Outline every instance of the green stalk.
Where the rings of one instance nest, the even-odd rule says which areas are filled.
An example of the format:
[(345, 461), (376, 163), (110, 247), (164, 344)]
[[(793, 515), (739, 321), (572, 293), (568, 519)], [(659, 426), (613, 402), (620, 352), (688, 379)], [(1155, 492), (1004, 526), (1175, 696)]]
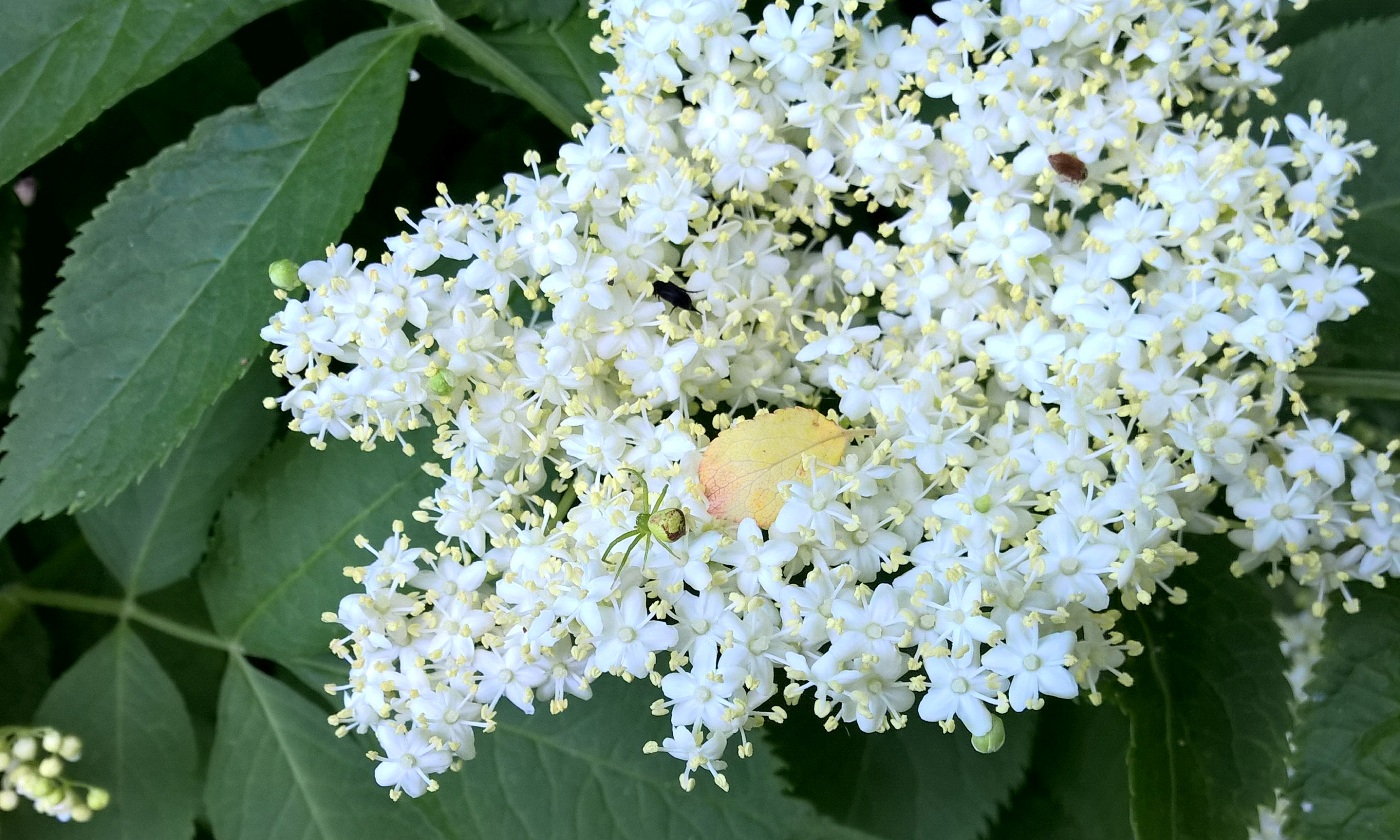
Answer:
[(1357, 399), (1400, 401), (1400, 373), (1395, 372), (1316, 367), (1298, 370), (1307, 388)]
[(17, 585), (0, 590), (0, 597), (34, 605), (110, 616), (139, 623), (170, 636), (198, 645), (221, 650), (234, 655), (242, 655), (242, 648), (235, 642), (226, 640), (212, 633), (186, 625), (150, 611), (133, 601), (57, 590), (38, 589)]
[(442, 11), (433, 0), (376, 0), (430, 26), (436, 35), (444, 40), (504, 85), (514, 92), (567, 134), (579, 119), (544, 86), (510, 61), (487, 42)]

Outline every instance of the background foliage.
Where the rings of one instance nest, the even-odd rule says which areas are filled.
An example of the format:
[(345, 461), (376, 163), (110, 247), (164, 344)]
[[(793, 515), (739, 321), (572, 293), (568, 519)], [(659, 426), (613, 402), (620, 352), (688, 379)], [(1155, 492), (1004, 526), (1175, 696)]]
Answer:
[[(1309, 700), (1295, 711), (1272, 614), (1289, 606), (1258, 577), (1230, 578), (1228, 542), (1197, 544), (1205, 561), (1181, 576), (1192, 597), (1182, 608), (1156, 604), (1125, 623), (1147, 650), (1130, 665), (1135, 684), (1101, 708), (1063, 702), (1009, 722), (1006, 748), (988, 757), (926, 725), (876, 736), (822, 732), (802, 713), (759, 741), (756, 758), (731, 764), (729, 794), (704, 785), (682, 794), (670, 758), (642, 755), (639, 745), (663, 734), (646, 714), (648, 687), (600, 682), (597, 698), (559, 717), (523, 721), (506, 713), (478, 757), (433, 797), (395, 804), (373, 782), (363, 740), (334, 738), (324, 686), (341, 678), (318, 615), (349, 589), (340, 569), (358, 560), (353, 535), (383, 530), (430, 489), (411, 460), (340, 444), (321, 454), (282, 433), (259, 399), (276, 391), (255, 334), (275, 306), (264, 268), (278, 258), (310, 259), (331, 241), (373, 242), (389, 225), (390, 208), (426, 206), (438, 180), (462, 196), (488, 189), (532, 147), (549, 155), (595, 93), (607, 61), (587, 48), (594, 24), (575, 0), (393, 0), (384, 7), (340, 0), (51, 0), (0, 0), (0, 177), (35, 193), (28, 207), (8, 187), (0, 195), (0, 395), (11, 415), (0, 446), (0, 710), (0, 723), (46, 723), (79, 733), (87, 744), (80, 777), (111, 789), (114, 803), (87, 825), (61, 825), (23, 812), (0, 815), (0, 837), (267, 838), (687, 837), (1006, 838), (1242, 838), (1280, 786), (1291, 796), (1290, 837), (1396, 838), (1400, 828), (1400, 600), (1366, 590), (1359, 616), (1333, 611)], [(1294, 46), (1277, 108), (1256, 105), (1250, 117), (1301, 110), (1315, 97), (1381, 148), (1354, 188), (1361, 217), (1347, 232), (1357, 262), (1377, 268), (1370, 312), (1331, 331), (1309, 385), (1349, 396), (1364, 427), (1383, 438), (1400, 431), (1388, 402), (1400, 396), (1400, 349), (1387, 326), (1400, 305), (1400, 52), (1400, 12), (1387, 0), (1333, 0), (1284, 14), (1279, 39)], [(1292, 729), (1294, 775), (1284, 775)]]

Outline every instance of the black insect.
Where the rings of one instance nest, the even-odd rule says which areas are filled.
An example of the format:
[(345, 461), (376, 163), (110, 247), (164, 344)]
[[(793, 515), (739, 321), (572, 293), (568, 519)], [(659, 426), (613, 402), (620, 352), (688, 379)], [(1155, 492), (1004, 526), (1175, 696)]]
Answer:
[(674, 306), (693, 312), (698, 311), (687, 290), (677, 284), (667, 281), (653, 281), (653, 290), (658, 297)]

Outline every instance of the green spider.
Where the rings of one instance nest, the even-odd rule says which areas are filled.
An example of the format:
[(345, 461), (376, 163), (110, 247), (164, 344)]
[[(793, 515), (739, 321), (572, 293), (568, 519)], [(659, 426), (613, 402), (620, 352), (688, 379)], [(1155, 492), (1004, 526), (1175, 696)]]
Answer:
[(633, 473), (640, 485), (640, 509), (637, 513), (632, 529), (620, 535), (607, 546), (602, 556), (605, 563), (614, 548), (625, 540), (631, 539), (618, 563), (616, 577), (620, 575), (636, 545), (645, 539), (643, 568), (649, 556), (650, 547), (654, 541), (660, 541), (663, 547), (674, 557), (678, 557), (670, 545), (683, 537), (687, 532), (687, 522), (684, 512), (679, 506), (663, 507), (668, 488), (663, 488), (652, 505), (645, 478), (636, 469), (624, 468), (624, 472)]

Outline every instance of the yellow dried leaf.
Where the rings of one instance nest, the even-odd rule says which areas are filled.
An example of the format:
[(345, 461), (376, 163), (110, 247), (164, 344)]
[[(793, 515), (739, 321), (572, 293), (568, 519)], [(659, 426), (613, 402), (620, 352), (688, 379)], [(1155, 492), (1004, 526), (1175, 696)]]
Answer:
[(737, 523), (750, 516), (764, 529), (771, 526), (784, 502), (778, 492), (779, 483), (789, 480), (810, 480), (808, 465), (812, 461), (829, 464), (839, 463), (852, 433), (812, 409), (796, 407), (782, 409), (741, 422), (722, 432), (709, 444), (699, 464), (699, 475), (710, 515)]

